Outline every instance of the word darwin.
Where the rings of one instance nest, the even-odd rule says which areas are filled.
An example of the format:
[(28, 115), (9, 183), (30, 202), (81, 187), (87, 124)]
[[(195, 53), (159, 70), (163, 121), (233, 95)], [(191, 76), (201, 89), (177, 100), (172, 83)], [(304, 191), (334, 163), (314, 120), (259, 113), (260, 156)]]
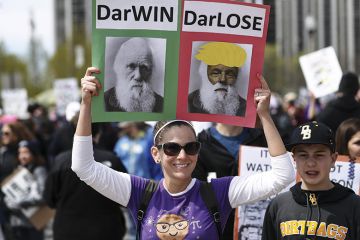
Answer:
[(116, 21), (126, 21), (132, 19), (136, 21), (144, 21), (165, 22), (163, 21), (174, 22), (174, 10), (172, 6), (168, 9), (165, 7), (153, 6), (149, 6), (145, 8), (144, 6), (131, 6), (131, 8), (124, 9), (120, 9), (116, 8), (112, 9), (105, 5), (97, 5), (97, 20), (106, 20), (110, 18)]

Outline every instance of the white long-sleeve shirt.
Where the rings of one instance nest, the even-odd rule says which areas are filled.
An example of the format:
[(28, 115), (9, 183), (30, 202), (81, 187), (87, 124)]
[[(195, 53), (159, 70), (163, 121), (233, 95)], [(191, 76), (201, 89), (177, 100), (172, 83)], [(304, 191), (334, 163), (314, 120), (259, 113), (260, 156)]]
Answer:
[[(85, 182), (101, 194), (122, 205), (127, 207), (131, 194), (131, 182), (129, 174), (118, 172), (103, 165), (95, 161), (93, 155), (92, 136), (75, 136), (72, 153), (72, 170), (78, 175), (81, 180)], [(295, 180), (295, 173), (292, 161), (292, 156), (288, 153), (271, 158), (272, 171), (260, 173), (245, 177), (235, 176), (231, 181), (228, 194), (230, 205), (234, 208), (242, 204), (253, 202), (270, 196), (276, 194)], [(193, 180), (183, 193), (191, 189), (194, 184)], [(168, 193), (174, 196), (180, 193), (174, 194)]]

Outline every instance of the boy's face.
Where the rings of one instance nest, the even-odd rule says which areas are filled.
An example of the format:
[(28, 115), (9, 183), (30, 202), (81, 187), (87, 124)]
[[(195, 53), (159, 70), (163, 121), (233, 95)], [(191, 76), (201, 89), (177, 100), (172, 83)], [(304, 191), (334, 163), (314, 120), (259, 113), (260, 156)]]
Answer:
[(329, 177), (330, 170), (334, 165), (337, 157), (337, 153), (332, 153), (329, 148), (325, 145), (321, 144), (299, 144), (293, 149), (294, 159), (296, 163), (297, 171), (302, 179), (302, 184), (301, 188), (305, 190), (327, 190), (331, 188), (332, 184)]

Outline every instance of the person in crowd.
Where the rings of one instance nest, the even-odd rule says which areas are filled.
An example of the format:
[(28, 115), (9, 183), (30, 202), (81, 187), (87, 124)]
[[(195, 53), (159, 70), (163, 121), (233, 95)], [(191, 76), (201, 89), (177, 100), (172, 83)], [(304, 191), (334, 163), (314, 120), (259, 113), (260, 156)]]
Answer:
[(340, 81), (337, 96), (336, 98), (328, 102), (322, 111), (316, 117), (317, 121), (322, 122), (331, 128), (335, 132), (340, 124), (345, 120), (352, 117), (360, 118), (360, 102), (356, 101), (356, 97), (355, 97), (359, 90), (359, 80), (357, 74), (350, 72), (346, 72), (348, 73), (344, 73)]
[(72, 143), (75, 130), (78, 119), (78, 116), (80, 108), (80, 103), (76, 101), (70, 103), (66, 106), (65, 113), (66, 122), (55, 131), (51, 141), (49, 144), (48, 155), (48, 168), (50, 169), (54, 163), (54, 159), (55, 159), (57, 155), (63, 152), (72, 148)]
[(298, 102), (298, 94), (297, 94), (294, 92), (289, 92), (284, 95), (284, 102), (283, 100), (284, 105), (284, 109), (290, 117), (291, 121), (293, 127), (297, 126), (303, 123), (304, 123), (304, 112), (303, 108)]
[[(238, 176), (239, 149), (241, 145), (259, 146), (263, 147), (267, 146), (265, 137), (263, 131), (257, 128), (247, 128), (239, 126), (217, 123), (216, 125), (200, 132), (197, 137), (198, 141), (201, 143), (201, 147), (198, 158), (197, 163), (192, 175), (195, 178), (205, 181), (210, 181), (211, 178), (218, 178), (228, 176)], [(226, 225), (223, 235), (224, 239), (232, 238), (233, 234), (235, 214), (235, 210), (233, 210)]]
[(197, 163), (193, 173), (193, 177), (206, 181), (213, 177), (216, 178), (227, 176), (234, 176), (238, 175), (238, 157), (240, 145), (260, 146), (264, 147), (267, 146), (265, 137), (263, 131), (258, 128), (247, 128), (240, 126), (229, 125), (228, 124), (217, 123), (213, 126), (200, 132), (197, 137), (199, 142), (201, 143), (201, 147)]
[(0, 179), (1, 181), (6, 177), (13, 172), (18, 165), (17, 157), (18, 153), (18, 143), (22, 140), (31, 140), (36, 141), (35, 137), (27, 127), (23, 123), (19, 121), (8, 123), (3, 125), (1, 131), (1, 143), (2, 145), (0, 151)]
[(28, 128), (22, 123), (18, 121), (4, 124), (1, 129), (1, 137), (0, 160), (0, 179), (1, 181), (6, 177), (12, 173), (18, 165), (17, 157), (18, 153), (18, 143), (22, 140), (33, 140), (34, 137)]
[(117, 128), (118, 123), (116, 122), (103, 122), (100, 126), (100, 130), (101, 134), (98, 140), (98, 146), (105, 150), (109, 151), (113, 151), (116, 143), (118, 140), (118, 126)]
[(322, 106), (319, 98), (316, 98), (314, 94), (310, 91), (309, 92), (308, 101), (305, 107), (304, 112), (305, 115), (304, 116), (306, 122), (313, 121), (315, 120), (317, 115), (322, 111)]
[(291, 118), (288, 113), (284, 109), (284, 104), (281, 95), (273, 92), (271, 96), (270, 103), (270, 113), (277, 128), (284, 142), (287, 142), (290, 136), (289, 136), (293, 127), (293, 123)]
[[(34, 137), (29, 129), (21, 122), (16, 120), (9, 122), (3, 124), (1, 128), (1, 136), (0, 159), (0, 183), (7, 177), (16, 169), (19, 164), (17, 159), (18, 151), (18, 143), (22, 140), (34, 140)], [(2, 229), (4, 233), (5, 237), (10, 237), (11, 233), (10, 225), (9, 220), (9, 211), (3, 201), (4, 196), (0, 194), (0, 221)]]
[(314, 121), (299, 126), (294, 129), (289, 143), (287, 145), (288, 150), (292, 152), (296, 165), (297, 171), (301, 178), (301, 182), (299, 182), (288, 191), (279, 195), (273, 199), (266, 211), (264, 220), (262, 240), (287, 239), (341, 239), (354, 240), (360, 238), (360, 197), (354, 193), (354, 191), (330, 180), (330, 172), (335, 163), (337, 156), (335, 149), (335, 144), (334, 133), (329, 127), (322, 123)]
[(355, 160), (355, 158), (360, 157), (360, 118), (349, 118), (341, 123), (338, 128), (336, 132), (336, 150), (339, 154), (343, 155), (347, 155), (351, 158), (349, 159)]
[(154, 66), (153, 55), (151, 47), (146, 39), (134, 37), (136, 38), (131, 38), (122, 44), (117, 53), (114, 62), (113, 69), (116, 74), (117, 81), (115, 86), (104, 92), (105, 111), (137, 112), (163, 112), (163, 97), (158, 94), (152, 89), (150, 81), (154, 70)]
[(10, 223), (12, 230), (13, 236), (15, 240), (43, 240), (43, 231), (36, 229), (22, 211), (28, 208), (42, 206), (44, 202), (42, 196), (47, 175), (47, 171), (44, 158), (41, 154), (38, 143), (34, 141), (23, 140), (18, 143), (18, 160), (21, 166), (25, 168), (30, 172), (34, 179), (34, 183), (29, 188), (27, 193), (22, 196), (23, 198), (17, 201), (5, 195), (4, 202), (10, 210)]
[[(155, 162), (161, 165), (164, 176), (161, 180), (150, 201), (145, 215), (139, 229), (141, 239), (156, 239), (158, 235), (163, 239), (173, 238), (179, 229), (184, 234), (186, 239), (218, 239), (218, 233), (216, 225), (201, 197), (200, 190), (200, 181), (191, 176), (196, 164), (201, 144), (196, 141), (195, 131), (190, 122), (182, 120), (174, 120), (172, 121), (158, 121), (154, 129), (154, 146), (150, 149)], [(210, 182), (218, 203), (221, 225), (223, 230), (233, 208), (251, 201), (256, 201), (279, 192), (294, 180), (295, 176), (291, 155), (287, 152), (280, 136), (272, 120), (269, 112), (270, 90), (265, 80), (259, 75), (257, 75), (263, 87), (255, 89), (255, 101), (257, 112), (262, 124), (269, 149), (269, 153), (272, 157), (272, 170), (265, 173), (256, 174), (246, 178), (237, 176), (218, 178)], [(137, 211), (146, 186), (149, 180), (124, 173), (119, 173), (96, 162), (93, 157), (91, 135), (91, 98), (98, 95), (101, 85), (94, 75), (100, 73), (100, 70), (94, 67), (89, 67), (81, 81), (82, 91), (82, 100), (79, 119), (74, 139), (72, 158), (72, 170), (84, 181), (102, 194), (130, 209), (134, 222), (137, 218)], [(190, 231), (189, 223), (194, 223)], [(172, 221), (176, 219), (180, 222)]]
[(149, 147), (148, 141), (151, 137), (153, 128), (149, 125), (144, 122), (138, 122), (124, 121), (119, 123), (121, 135), (115, 145), (114, 150), (115, 153), (122, 162), (126, 168), (129, 174), (139, 176), (146, 178), (155, 179), (159, 179), (158, 176), (152, 176), (152, 168), (159, 168), (152, 159), (150, 162), (145, 152), (150, 151), (151, 146)]
[(29, 113), (29, 117), (26, 122), (28, 123), (29, 128), (32, 132), (38, 141), (41, 149), (41, 153), (43, 156), (47, 156), (47, 151), (53, 135), (55, 128), (55, 123), (51, 121), (50, 120), (48, 116), (48, 111), (46, 107), (36, 102), (29, 104), (27, 108), (27, 112)]
[(247, 55), (246, 50), (236, 44), (223, 42), (210, 42), (201, 46), (198, 52), (195, 56), (197, 60), (201, 61), (199, 69), (199, 73), (201, 77), (201, 87), (188, 95), (188, 111), (191, 113), (222, 114), (237, 116), (244, 116), (246, 109), (246, 100), (239, 95), (235, 86), (241, 68), (245, 63)]
[[(47, 178), (44, 193), (44, 198), (48, 206), (56, 210), (53, 226), (53, 232), (54, 240), (97, 240), (101, 239), (112, 240), (118, 240), (123, 239), (126, 229), (124, 216), (119, 204), (103, 196), (79, 179), (71, 169), (71, 149), (60, 154), (55, 158), (54, 165)], [(96, 161), (108, 167), (120, 172), (126, 172), (124, 165), (118, 159), (113, 152), (107, 151), (100, 148), (98, 143), (102, 133), (100, 123), (93, 123), (92, 127), (94, 150), (94, 157)]]

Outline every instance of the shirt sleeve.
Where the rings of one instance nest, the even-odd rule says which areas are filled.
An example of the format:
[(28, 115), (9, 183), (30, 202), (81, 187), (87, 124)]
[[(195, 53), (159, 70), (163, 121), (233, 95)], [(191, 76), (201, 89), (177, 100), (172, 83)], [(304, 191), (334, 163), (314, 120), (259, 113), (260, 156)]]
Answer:
[(74, 139), (72, 154), (72, 164), (71, 168), (77, 175), (80, 179), (97, 191), (106, 197), (124, 206), (127, 206), (130, 197), (131, 191), (131, 186), (130, 175), (128, 174), (116, 171), (94, 160), (93, 148), (92, 141), (92, 136), (76, 136), (75, 134)]
[(275, 157), (271, 157), (272, 170), (244, 177), (245, 176), (235, 176), (232, 180), (230, 184), (229, 193), (229, 200), (232, 207), (235, 208), (241, 205), (255, 202), (259, 200), (264, 199), (273, 195), (279, 192), (291, 183), (295, 181), (295, 171), (292, 163), (293, 159), (289, 152)]

